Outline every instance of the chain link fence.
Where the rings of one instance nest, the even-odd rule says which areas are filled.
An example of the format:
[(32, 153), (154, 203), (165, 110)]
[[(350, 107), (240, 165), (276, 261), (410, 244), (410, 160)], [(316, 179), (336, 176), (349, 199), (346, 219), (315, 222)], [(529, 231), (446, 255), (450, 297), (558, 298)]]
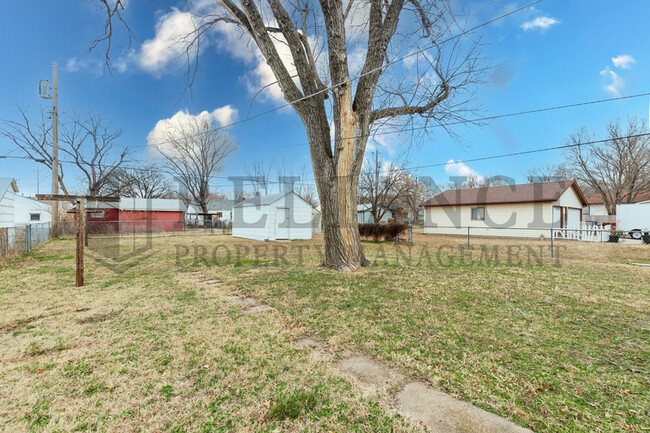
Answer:
[(51, 225), (48, 223), (41, 223), (37, 224), (33, 224), (19, 225), (14, 227), (0, 228), (0, 259), (6, 260), (29, 252), (50, 239), (51, 231)]

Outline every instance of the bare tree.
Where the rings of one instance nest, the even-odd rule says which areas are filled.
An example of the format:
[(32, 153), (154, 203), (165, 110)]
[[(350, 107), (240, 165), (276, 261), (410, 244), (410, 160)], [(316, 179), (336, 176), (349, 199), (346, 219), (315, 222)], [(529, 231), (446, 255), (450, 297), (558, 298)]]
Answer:
[(567, 180), (570, 176), (565, 166), (552, 164), (548, 164), (544, 166), (528, 169), (525, 175), (526, 180), (530, 183), (543, 183)]
[(254, 160), (251, 165), (245, 167), (246, 179), (250, 184), (254, 195), (258, 196), (261, 195), (267, 195), (271, 193), (273, 189), (273, 186), (270, 178), (273, 162), (268, 162), (264, 160)]
[(359, 188), (359, 200), (364, 203), (368, 204), (375, 223), (379, 222), (389, 210), (408, 190), (408, 184), (404, 180), (407, 174), (397, 166), (391, 163), (385, 163), (378, 158), (377, 153), (375, 159), (366, 163), (363, 167), (360, 175)]
[(123, 163), (129, 151), (128, 147), (124, 147), (115, 154), (114, 149), (114, 144), (122, 135), (121, 129), (113, 129), (109, 124), (105, 124), (102, 116), (91, 114), (84, 121), (76, 116), (70, 122), (61, 124), (61, 141), (64, 145), (59, 149), (64, 153), (70, 156), (79, 170), (84, 174), (89, 196), (99, 196), (113, 174)]
[(292, 179), (291, 187), (295, 193), (314, 207), (319, 207), (318, 193), (315, 185), (313, 181), (307, 178), (307, 169), (304, 165), (299, 168), (289, 167), (287, 163), (283, 162), (277, 169), (278, 179), (281, 183), (285, 179)]
[[(128, 147), (114, 152), (114, 143), (121, 135), (121, 129), (112, 129), (109, 125), (105, 125), (101, 116), (90, 114), (86, 120), (80, 120), (76, 115), (70, 120), (61, 122), (60, 128), (59, 150), (72, 158), (72, 162), (81, 172), (85, 178), (84, 182), (90, 195), (98, 195), (116, 169), (120, 167), (128, 153)], [(0, 133), (19, 147), (24, 153), (35, 161), (52, 169), (52, 147), (51, 122), (46, 122), (43, 116), (40, 123), (33, 123), (29, 118), (25, 109), (18, 107), (21, 115), (21, 120), (17, 121), (6, 120)], [(59, 184), (64, 194), (68, 195), (68, 190), (64, 183), (63, 164), (59, 164)]]
[(419, 223), (419, 213), (422, 209), (420, 205), (423, 203), (433, 195), (437, 188), (429, 178), (420, 178), (415, 174), (405, 173), (401, 180), (403, 185), (402, 190), (403, 192), (397, 200), (397, 204), (406, 209), (409, 213), (411, 222), (415, 224)]
[[(322, 209), (325, 245), (324, 267), (349, 270), (370, 264), (363, 254), (358, 231), (356, 210), (359, 179), (367, 141), (372, 132), (380, 128), (393, 131), (414, 130), (426, 132), (429, 127), (465, 118), (475, 85), (480, 80), (483, 71), (479, 64), (478, 41), (468, 36), (455, 37), (469, 27), (469, 16), (465, 17), (455, 3), (444, 0), (308, 0), (256, 2), (252, 0), (220, 0), (208, 11), (198, 8), (193, 12), (197, 30), (186, 39), (188, 56), (197, 60), (200, 39), (216, 26), (227, 25), (239, 26), (256, 46), (273, 73), (285, 98), (301, 118), (308, 138), (313, 169)], [(390, 61), (408, 56), (410, 61), (389, 66)], [(107, 25), (116, 18), (109, 7)]]
[(625, 203), (632, 203), (638, 195), (650, 190), (650, 136), (641, 134), (649, 134), (647, 122), (636, 117), (628, 118), (626, 126), (619, 120), (611, 122), (607, 125), (607, 142), (601, 143), (579, 145), (592, 141), (594, 137), (584, 127), (570, 136), (570, 142), (575, 145), (568, 154), (569, 167), (577, 180), (591, 188), (595, 192), (601, 195), (606, 208), (610, 215), (616, 215), (616, 204)]
[(231, 137), (213, 127), (213, 123), (210, 119), (201, 117), (192, 117), (182, 121), (178, 120), (165, 132), (165, 141), (152, 144), (165, 158), (169, 163), (172, 172), (180, 187), (179, 194), (187, 201), (199, 206), (207, 219), (210, 190), (209, 185), (214, 176), (222, 170), (225, 159), (235, 151), (236, 147)]
[(163, 172), (156, 165), (150, 164), (142, 167), (122, 168), (114, 171), (102, 191), (102, 195), (107, 195), (140, 198), (169, 198), (175, 194), (175, 189), (173, 184)]

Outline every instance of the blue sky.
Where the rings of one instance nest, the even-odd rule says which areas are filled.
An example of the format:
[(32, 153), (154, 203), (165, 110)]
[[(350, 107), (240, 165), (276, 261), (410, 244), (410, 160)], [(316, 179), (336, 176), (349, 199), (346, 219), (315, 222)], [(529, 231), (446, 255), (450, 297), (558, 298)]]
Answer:
[[(0, 15), (0, 119), (17, 119), (16, 104), (27, 107), (36, 118), (42, 108), (49, 108), (50, 101), (38, 98), (37, 81), (51, 78), (52, 60), (59, 63), (59, 103), (61, 112), (100, 113), (124, 132), (119, 144), (132, 148), (132, 161), (145, 162), (150, 158), (146, 139), (157, 123), (182, 111), (192, 115), (221, 109), (214, 116), (224, 123), (245, 118), (280, 105), (283, 101), (268, 91), (251, 101), (265, 77), (251, 47), (222, 33), (210, 40), (200, 57), (200, 68), (191, 92), (184, 87), (184, 63), (174, 61), (174, 50), (160, 40), (164, 33), (184, 24), (178, 16), (185, 2), (165, 1), (129, 1), (125, 15), (135, 35), (131, 52), (124, 52), (124, 39), (118, 39), (113, 54), (115, 73), (113, 78), (102, 73), (102, 51), (88, 53), (89, 43), (100, 34), (103, 17), (92, 1), (64, 1), (34, 0), (27, 2), (2, 2)], [(495, 66), (478, 90), (476, 105), (480, 107), (480, 115), (486, 116), (648, 92), (650, 88), (650, 58), (648, 54), (650, 3), (646, 0), (546, 0), (531, 9), (485, 28), (483, 37), (488, 65)], [(453, 139), (440, 130), (410, 150), (410, 165), (426, 165), (565, 144), (569, 134), (583, 124), (595, 132), (602, 132), (607, 121), (634, 114), (648, 119), (649, 99), (643, 98), (497, 120), (480, 127), (458, 127), (455, 131), (461, 139)], [(296, 167), (311, 166), (302, 122), (290, 109), (281, 110), (228, 129), (240, 149), (227, 162), (222, 176), (242, 174), (246, 164), (255, 159), (274, 159)], [(562, 160), (562, 152), (550, 152), (458, 165), (451, 172), (442, 167), (421, 170), (419, 174), (432, 176), (437, 182), (445, 182), (449, 174), (472, 170), (482, 175), (506, 175), (522, 181), (526, 169)], [(23, 193), (35, 194), (37, 162), (0, 159), (0, 176), (15, 176)], [(466, 5), (476, 12), (476, 22), (485, 21), (525, 2), (505, 3), (486, 1)], [(385, 158), (396, 159), (406, 148), (397, 137), (388, 137), (386, 145), (376, 144)], [(0, 137), (0, 155), (22, 155), (10, 142)], [(50, 174), (40, 165), (41, 193), (50, 190)], [(66, 177), (70, 183), (76, 174), (66, 165)], [(214, 186), (227, 185), (227, 181), (215, 180)]]

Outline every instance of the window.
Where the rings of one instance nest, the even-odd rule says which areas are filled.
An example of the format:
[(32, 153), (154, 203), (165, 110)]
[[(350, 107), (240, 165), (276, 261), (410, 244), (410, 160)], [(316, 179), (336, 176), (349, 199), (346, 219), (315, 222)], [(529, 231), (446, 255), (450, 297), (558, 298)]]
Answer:
[(471, 209), (471, 220), (484, 220), (485, 218), (485, 208), (483, 207), (475, 207)]
[(40, 213), (30, 213), (30, 221), (40, 221)]

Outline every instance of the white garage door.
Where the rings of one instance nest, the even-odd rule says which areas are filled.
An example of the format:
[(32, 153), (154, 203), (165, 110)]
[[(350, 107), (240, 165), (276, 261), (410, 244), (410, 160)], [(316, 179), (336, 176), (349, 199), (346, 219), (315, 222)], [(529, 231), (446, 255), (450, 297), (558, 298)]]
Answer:
[(289, 227), (290, 219), (289, 208), (276, 208), (276, 239), (289, 239), (290, 237)]

